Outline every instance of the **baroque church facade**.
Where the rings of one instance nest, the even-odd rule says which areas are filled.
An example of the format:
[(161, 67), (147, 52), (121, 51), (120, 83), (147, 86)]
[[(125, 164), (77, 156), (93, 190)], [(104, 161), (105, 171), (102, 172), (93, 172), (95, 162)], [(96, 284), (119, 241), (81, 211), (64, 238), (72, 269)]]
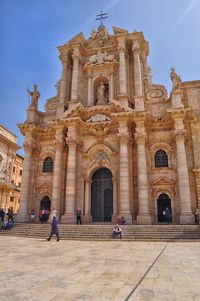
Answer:
[(75, 215), (77, 207), (81, 209), (84, 223), (101, 222), (116, 222), (119, 216), (123, 216), (128, 224), (154, 224), (166, 221), (165, 214), (168, 210), (168, 222), (174, 223), (189, 224), (194, 222), (194, 212), (200, 205), (200, 81), (183, 82), (173, 67), (171, 71), (172, 89), (169, 96), (164, 86), (152, 82), (151, 70), (147, 63), (149, 46), (142, 32), (135, 31), (131, 33), (124, 29), (113, 27), (113, 34), (109, 34), (105, 26), (101, 24), (98, 29), (93, 31), (87, 40), (81, 32), (62, 46), (58, 47), (62, 68), (61, 78), (57, 85), (57, 95), (46, 101), (45, 112), (38, 111), (38, 102), (40, 95), (35, 84), (33, 91), (29, 91), (31, 98), (31, 104), (27, 110), (27, 121), (18, 125), (25, 138), (24, 144), (25, 154), (18, 221), (29, 221), (31, 209), (35, 209), (37, 213), (43, 208), (49, 209), (56, 208), (61, 223), (75, 223)]

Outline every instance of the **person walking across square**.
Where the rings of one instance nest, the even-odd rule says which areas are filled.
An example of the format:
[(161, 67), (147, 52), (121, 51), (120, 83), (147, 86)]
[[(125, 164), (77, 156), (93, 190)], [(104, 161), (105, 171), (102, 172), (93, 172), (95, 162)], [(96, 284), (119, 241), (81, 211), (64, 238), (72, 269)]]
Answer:
[(58, 222), (55, 216), (54, 215), (51, 225), (51, 232), (48, 239), (46, 240), (50, 241), (52, 236), (54, 235), (52, 234), (55, 234), (57, 238), (57, 241), (61, 240), (59, 238), (59, 237)]

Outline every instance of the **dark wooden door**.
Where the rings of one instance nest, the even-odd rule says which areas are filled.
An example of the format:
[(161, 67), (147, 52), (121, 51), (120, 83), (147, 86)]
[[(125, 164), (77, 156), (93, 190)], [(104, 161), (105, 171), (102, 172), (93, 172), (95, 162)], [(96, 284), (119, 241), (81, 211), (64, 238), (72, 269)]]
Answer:
[(105, 168), (101, 168), (94, 173), (92, 178), (91, 197), (91, 212), (93, 219), (94, 222), (106, 222), (111, 221), (112, 217), (113, 209), (113, 191), (112, 174), (109, 169)]

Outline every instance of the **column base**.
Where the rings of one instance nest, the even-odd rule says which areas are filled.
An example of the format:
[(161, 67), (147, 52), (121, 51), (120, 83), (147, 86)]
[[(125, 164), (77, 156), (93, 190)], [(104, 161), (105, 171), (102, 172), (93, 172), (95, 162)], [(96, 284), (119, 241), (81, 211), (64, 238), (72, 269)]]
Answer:
[(182, 97), (181, 90), (179, 89), (176, 91), (171, 92), (171, 96), (170, 94), (171, 98), (172, 108), (182, 108), (184, 107), (182, 101)]
[(57, 117), (62, 116), (65, 110), (65, 105), (63, 104), (61, 104), (57, 107), (56, 114)]
[(116, 216), (118, 217), (116, 218), (121, 217), (123, 216), (125, 219), (125, 224), (130, 224), (128, 225), (132, 224), (132, 217), (131, 213), (122, 213), (124, 212), (120, 213)]
[(22, 212), (18, 212), (20, 213), (17, 213), (17, 215), (14, 215), (14, 222), (26, 222), (24, 223), (29, 222), (31, 221), (30, 216), (30, 214)]
[(86, 214), (84, 215), (83, 216), (83, 223), (91, 223), (92, 221), (92, 216), (90, 214)]
[(144, 100), (143, 96), (136, 96), (134, 97), (135, 103), (135, 110), (138, 111), (144, 111), (145, 107), (144, 109)]
[(68, 108), (69, 110), (73, 107), (78, 103), (78, 100), (77, 99), (73, 99), (70, 101), (68, 101)]
[(180, 216), (180, 224), (193, 224), (195, 223), (194, 216), (191, 212), (184, 212), (186, 213), (181, 213)]
[(115, 224), (117, 223), (117, 219), (118, 215), (117, 214), (113, 214), (112, 217), (112, 223)]
[(126, 95), (118, 95), (119, 102), (124, 106), (128, 106), (127, 107), (129, 106), (128, 96)]
[(152, 224), (152, 222), (151, 215), (147, 213), (141, 214), (143, 213), (139, 214), (138, 213), (137, 220), (137, 224), (145, 224), (143, 225), (148, 224)]
[(75, 213), (65, 213), (65, 214), (61, 216), (60, 223), (71, 224), (75, 224), (76, 222), (76, 217)]

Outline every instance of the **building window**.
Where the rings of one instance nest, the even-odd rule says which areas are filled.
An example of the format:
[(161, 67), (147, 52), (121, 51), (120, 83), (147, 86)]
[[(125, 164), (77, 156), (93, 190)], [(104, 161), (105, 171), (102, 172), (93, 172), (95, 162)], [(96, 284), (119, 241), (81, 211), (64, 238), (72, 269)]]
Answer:
[(20, 168), (20, 176), (22, 176), (22, 170)]
[(15, 166), (13, 166), (13, 174), (15, 171)]
[(158, 150), (155, 154), (155, 167), (168, 167), (168, 157), (165, 151), (161, 150)]
[(19, 181), (18, 186), (21, 187), (21, 182), (20, 183)]
[(48, 157), (44, 160), (43, 165), (43, 170), (44, 174), (46, 172), (53, 172), (53, 161), (51, 157)]
[(14, 202), (14, 197), (10, 197), (10, 202)]

